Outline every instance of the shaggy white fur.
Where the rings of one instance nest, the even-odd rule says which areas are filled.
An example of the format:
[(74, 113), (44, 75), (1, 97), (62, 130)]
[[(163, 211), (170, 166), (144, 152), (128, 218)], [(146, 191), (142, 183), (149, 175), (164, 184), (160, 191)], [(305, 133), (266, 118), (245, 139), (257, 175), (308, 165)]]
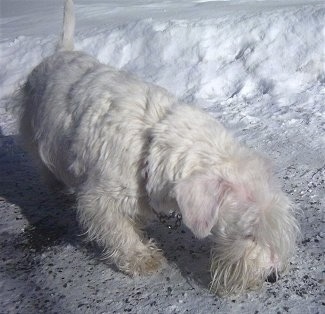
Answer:
[(164, 261), (163, 255), (153, 242), (144, 238), (141, 231), (146, 222), (153, 216), (152, 206), (157, 213), (167, 213), (173, 208), (182, 214), (185, 225), (199, 238), (211, 237), (215, 243), (211, 257), (212, 289), (222, 293), (238, 292), (259, 285), (271, 274), (283, 270), (294, 249), (298, 225), (291, 211), (292, 205), (272, 178), (269, 161), (238, 143), (221, 124), (198, 108), (181, 103), (164, 89), (141, 81), (129, 74), (100, 63), (95, 59), (81, 52), (72, 51), (74, 22), (71, 0), (66, 0), (64, 28), (58, 51), (46, 59), (32, 71), (20, 93), (20, 132), (28, 149), (39, 162), (48, 180), (61, 182), (76, 194), (79, 220), (91, 239), (97, 241), (106, 251), (111, 260), (123, 271), (131, 275), (146, 274), (156, 270)]

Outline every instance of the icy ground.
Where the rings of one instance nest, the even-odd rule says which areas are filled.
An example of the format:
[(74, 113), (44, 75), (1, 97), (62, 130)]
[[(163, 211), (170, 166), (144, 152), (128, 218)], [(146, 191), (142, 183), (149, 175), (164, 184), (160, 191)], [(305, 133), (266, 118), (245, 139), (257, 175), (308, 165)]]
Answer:
[(230, 128), (243, 142), (273, 158), (277, 175), (301, 212), (299, 218), (302, 230), (302, 238), (288, 274), (273, 284), (265, 283), (261, 291), (253, 292), (237, 297), (219, 298), (208, 292), (209, 242), (195, 240), (185, 227), (173, 232), (157, 222), (148, 231), (149, 235), (156, 238), (169, 261), (168, 267), (152, 277), (132, 279), (120, 273), (99, 259), (98, 250), (85, 243), (75, 219), (72, 201), (61, 195), (52, 194), (41, 184), (36, 170), (29, 158), (16, 144), (17, 130), (14, 119), (6, 109), (10, 105), (12, 93), (36, 64), (53, 51), (61, 27), (62, 13), (61, 1), (29, 0), (1, 0), (0, 6), (0, 132), (0, 313), (288, 313), (325, 313), (325, 128), (325, 4), (321, 1), (285, 1), (123, 0), (76, 0), (77, 27), (76, 46), (108, 63), (134, 73), (144, 79), (164, 86), (184, 100), (197, 103)]

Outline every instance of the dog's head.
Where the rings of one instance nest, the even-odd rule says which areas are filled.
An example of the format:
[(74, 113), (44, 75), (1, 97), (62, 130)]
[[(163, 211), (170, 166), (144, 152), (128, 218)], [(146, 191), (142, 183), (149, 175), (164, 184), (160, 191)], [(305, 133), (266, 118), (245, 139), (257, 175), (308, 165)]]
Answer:
[(284, 270), (295, 246), (296, 236), (299, 229), (296, 221), (291, 212), (292, 205), (286, 196), (270, 181), (268, 171), (257, 167), (251, 169), (250, 173), (246, 174), (243, 168), (238, 177), (233, 171), (225, 175), (209, 173), (195, 173), (180, 181), (175, 186), (175, 193), (177, 202), (183, 217), (183, 221), (198, 238), (211, 237), (215, 244), (211, 254), (211, 271), (212, 277), (211, 288), (219, 293), (237, 293), (243, 290), (259, 286), (271, 275), (277, 277), (279, 272)]

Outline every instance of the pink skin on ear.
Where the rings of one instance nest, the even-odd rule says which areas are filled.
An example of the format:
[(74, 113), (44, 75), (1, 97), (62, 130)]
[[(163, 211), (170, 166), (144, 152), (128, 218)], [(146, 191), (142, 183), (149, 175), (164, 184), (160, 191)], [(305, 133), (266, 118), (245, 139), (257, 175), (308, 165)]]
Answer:
[(229, 184), (215, 176), (202, 174), (196, 174), (179, 182), (175, 187), (176, 199), (182, 215), (184, 224), (193, 232), (196, 237), (201, 238), (207, 237), (217, 220), (220, 203), (224, 197), (225, 194), (230, 187)]

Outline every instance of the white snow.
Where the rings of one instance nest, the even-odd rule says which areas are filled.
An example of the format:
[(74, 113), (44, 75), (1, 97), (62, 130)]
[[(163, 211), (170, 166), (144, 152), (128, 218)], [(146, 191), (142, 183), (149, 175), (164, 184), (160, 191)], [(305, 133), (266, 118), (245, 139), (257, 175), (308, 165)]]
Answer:
[[(187, 102), (195, 102), (231, 128), (242, 140), (264, 152), (275, 160), (277, 173), (284, 179), (283, 184), (296, 203), (306, 211), (308, 219), (302, 223), (303, 233), (310, 238), (323, 239), (319, 232), (324, 226), (324, 221), (320, 217), (325, 205), (324, 169), (325, 157), (325, 6), (323, 1), (273, 0), (266, 1), (160, 0), (111, 0), (75, 0), (77, 23), (75, 40), (76, 47), (96, 57), (101, 61), (133, 73), (146, 80), (163, 86)], [(61, 29), (62, 13), (62, 1), (26, 0), (1, 0), (0, 15), (0, 130), (2, 135), (7, 137), (17, 133), (14, 119), (6, 109), (10, 105), (11, 95), (24, 80), (33, 67), (53, 52)], [(177, 301), (173, 304), (165, 304), (167, 312), (173, 313), (188, 306), (193, 294), (179, 292)], [(206, 294), (197, 303), (212, 302)], [(179, 273), (176, 282), (186, 285)], [(315, 261), (316, 279), (319, 265)], [(52, 253), (46, 257), (53, 261)], [(202, 308), (208, 311), (211, 304)], [(144, 284), (154, 284), (151, 279)], [(304, 252), (308, 255), (310, 251), (307, 247)], [(314, 309), (313, 305), (309, 304), (309, 309)], [(317, 290), (314, 299), (318, 300)], [(8, 229), (9, 223), (2, 227)], [(118, 274), (119, 280), (125, 280)]]
[[(301, 96), (307, 91), (313, 94), (320, 94), (324, 77), (324, 7), (318, 2), (309, 1), (309, 5), (303, 4), (292, 8), (293, 2), (265, 1), (261, 3), (242, 1), (109, 1), (109, 5), (102, 1), (76, 1), (77, 26), (76, 47), (97, 57), (102, 61), (135, 73), (145, 79), (161, 85), (182, 97), (214, 103), (220, 103), (232, 99), (237, 102), (270, 97), (278, 105), (286, 102), (295, 103), (304, 103), (309, 100)], [(26, 15), (11, 16), (13, 12), (23, 4), (30, 10), (43, 1), (11, 1), (5, 0), (2, 4), (2, 12), (8, 16), (1, 17), (2, 31), (0, 42), (1, 57), (0, 62), (1, 71), (0, 82), (1, 98), (9, 96), (17, 85), (42, 58), (52, 53), (60, 30), (61, 14), (60, 6), (51, 2), (51, 6), (42, 4), (41, 8), (33, 10), (27, 24)], [(51, 29), (45, 24), (50, 20)]]

